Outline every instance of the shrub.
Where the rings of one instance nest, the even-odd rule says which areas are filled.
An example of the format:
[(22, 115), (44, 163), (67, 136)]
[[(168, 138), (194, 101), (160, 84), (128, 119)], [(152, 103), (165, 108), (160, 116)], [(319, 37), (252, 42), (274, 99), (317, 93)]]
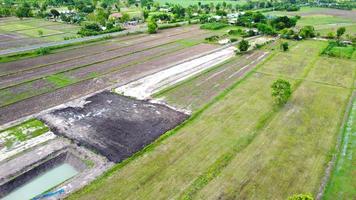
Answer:
[(286, 103), (291, 95), (291, 86), (289, 82), (285, 80), (281, 79), (277, 79), (271, 86), (272, 90), (272, 97), (274, 97), (275, 101), (278, 105), (282, 105)]
[(309, 194), (296, 194), (298, 195), (294, 195), (288, 198), (288, 200), (314, 200), (314, 198)]
[(44, 48), (40, 48), (36, 50), (36, 54), (41, 55), (45, 55), (50, 53), (50, 49), (46, 47), (42, 47)]
[(334, 39), (335, 37), (334, 33), (333, 32), (329, 32), (328, 34), (327, 32), (326, 38), (330, 39)]
[(276, 35), (276, 33), (272, 26), (265, 24), (259, 23), (257, 26), (258, 31), (262, 33), (262, 34), (271, 35)]
[(299, 33), (299, 35), (303, 38), (312, 38), (316, 36), (315, 30), (313, 26), (305, 26), (303, 27), (302, 27)]
[(237, 39), (235, 38), (231, 38), (230, 41), (232, 43), (237, 41)]
[(157, 33), (158, 26), (157, 25), (156, 21), (154, 19), (150, 19), (148, 22), (148, 33), (150, 34)]
[(246, 40), (242, 40), (240, 43), (239, 41), (238, 48), (240, 51), (240, 52), (244, 52), (247, 51), (250, 46), (249, 42)]
[(228, 25), (224, 23), (215, 22), (213, 23), (207, 23), (200, 26), (201, 29), (212, 30), (218, 30), (228, 26)]
[(323, 56), (324, 55), (327, 55), (333, 57), (345, 58), (349, 59), (353, 57), (352, 56), (356, 48), (351, 45), (345, 45), (339, 42), (329, 42), (328, 46), (322, 51)]
[(219, 38), (219, 36), (215, 35), (205, 38), (206, 41), (211, 42), (217, 41)]
[(243, 29), (239, 29), (235, 30), (229, 30), (228, 33), (230, 35), (241, 35), (243, 31), (241, 30)]
[(346, 28), (345, 27), (341, 27), (337, 29), (337, 34), (336, 34), (338, 39), (346, 32)]
[(282, 42), (280, 46), (283, 51), (287, 51), (289, 49), (289, 45), (288, 42), (283, 42), (283, 44)]

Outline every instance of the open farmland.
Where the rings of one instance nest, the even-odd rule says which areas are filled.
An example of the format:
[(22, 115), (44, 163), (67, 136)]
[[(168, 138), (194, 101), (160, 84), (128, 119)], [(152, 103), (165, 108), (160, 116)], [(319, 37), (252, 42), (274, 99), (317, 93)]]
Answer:
[(346, 31), (345, 35), (349, 34), (350, 35), (355, 35), (356, 31), (356, 11), (354, 10), (348, 11), (350, 10), (342, 10), (326, 8), (317, 8), (303, 7), (298, 11), (293, 12), (279, 11), (267, 12), (267, 14), (272, 15), (276, 15), (281, 16), (285, 15), (289, 16), (293, 16), (298, 15), (302, 18), (297, 22), (297, 26), (301, 27), (309, 25), (313, 26), (322, 36), (326, 36), (330, 32), (336, 32), (337, 28), (341, 27), (345, 27)]
[[(187, 57), (197, 55), (214, 49), (218, 46), (207, 44), (201, 44), (204, 38), (211, 33), (201, 30), (196, 26), (191, 26), (167, 30), (157, 35), (128, 36), (128, 40), (123, 39), (113, 40), (98, 47), (95, 45), (87, 45), (84, 49), (77, 48), (44, 56), (23, 60), (0, 64), (0, 79), (1, 84), (0, 93), (0, 103), (1, 123), (8, 122), (22, 116), (28, 115), (65, 102), (71, 99), (79, 97), (108, 87), (115, 84), (123, 84), (138, 77), (158, 71), (163, 69), (173, 62), (178, 61)], [(196, 42), (188, 42), (192, 40)], [(28, 105), (32, 105), (30, 109)]]
[(184, 1), (176, 0), (157, 0), (157, 2), (159, 2), (161, 4), (169, 3), (182, 5), (184, 7), (188, 7), (190, 5), (198, 5), (199, 2), (204, 5), (204, 4), (208, 4), (213, 3), (215, 5), (219, 3), (222, 4), (223, 2), (227, 2), (225, 3), (234, 5), (239, 4), (241, 5), (247, 2), (244, 0), (235, 1), (231, 0), (225, 0), (227, 1), (221, 0), (182, 0)]
[[(0, 50), (5, 49), (18, 47), (55, 41), (61, 41), (66, 38), (77, 37), (77, 33), (79, 29), (79, 26), (67, 24), (56, 22), (47, 21), (42, 19), (28, 18), (22, 20), (15, 18), (11, 17), (6, 20), (0, 20)], [(40, 36), (39, 31), (43, 32)]]
[[(181, 199), (284, 199), (296, 193), (310, 193), (316, 196), (330, 156), (334, 149), (345, 110), (353, 90), (356, 66), (354, 61), (323, 57), (318, 54), (328, 43), (317, 41), (305, 41), (296, 43), (288, 52), (273, 51), (256, 69), (241, 80), (234, 83), (209, 103), (196, 111), (187, 123), (174, 130), (142, 152), (143, 156), (137, 156), (117, 166), (102, 178), (70, 197), (70, 199)], [(200, 87), (199, 84), (207, 84), (207, 78), (219, 76), (217, 67), (158, 95), (177, 105), (199, 107), (205, 103), (195, 103), (194, 98), (187, 98), (187, 104), (183, 99), (175, 98), (180, 91), (187, 92), (190, 88), (194, 92), (195, 85), (208, 94), (212, 87)], [(292, 83), (293, 95), (289, 102), (282, 108), (275, 106), (270, 95), (270, 85), (278, 78), (284, 78)], [(228, 62), (221, 65), (222, 69), (232, 70)], [(226, 80), (226, 75), (222, 75), (220, 81)], [(236, 65), (235, 72), (242, 68)]]
[(347, 122), (343, 130), (343, 136), (341, 145), (341, 149), (338, 155), (337, 161), (331, 176), (329, 183), (326, 188), (324, 199), (351, 199), (356, 196), (356, 180), (355, 171), (356, 159), (354, 154), (356, 150), (356, 137), (355, 133), (356, 125), (355, 127), (356, 107), (355, 99), (354, 98), (348, 118)]

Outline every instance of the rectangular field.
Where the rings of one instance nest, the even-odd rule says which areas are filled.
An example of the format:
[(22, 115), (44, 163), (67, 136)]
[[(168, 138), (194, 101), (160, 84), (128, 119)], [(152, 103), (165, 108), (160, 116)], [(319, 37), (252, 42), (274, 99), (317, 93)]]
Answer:
[[(292, 47), (290, 52), (273, 52), (256, 70), (221, 94), (201, 110), (195, 113), (189, 121), (179, 128), (170, 132), (163, 138), (152, 145), (143, 153), (118, 165), (101, 179), (73, 195), (69, 199), (172, 199), (284, 199), (296, 193), (312, 193), (315, 197), (331, 153), (335, 146), (342, 118), (352, 90), (351, 85), (354, 80), (354, 73), (333, 74), (333, 69), (343, 67), (343, 61), (325, 62), (323, 68), (317, 68), (324, 58), (318, 53), (327, 43), (312, 41), (303, 41)], [(293, 95), (285, 107), (276, 107), (271, 96), (270, 85), (279, 77), (290, 81), (293, 87)], [(329, 80), (325, 74), (319, 71), (327, 71), (333, 75)], [(351, 65), (351, 71), (355, 71), (355, 65)]]
[[(0, 49), (14, 48), (17, 47), (54, 41), (63, 41), (67, 37), (74, 37), (78, 36), (77, 33), (80, 28), (78, 25), (74, 25), (62, 23), (57, 22), (47, 21), (43, 19), (30, 18), (26, 18), (22, 20), (14, 17), (9, 17), (8, 20), (0, 21), (0, 42), (1, 41)], [(2, 37), (9, 35), (9, 33), (13, 37), (5, 41), (1, 40)]]
[(0, 125), (23, 116), (35, 113), (47, 108), (64, 103), (70, 100), (99, 90), (104, 89), (116, 84), (123, 84), (149, 74), (166, 68), (177, 61), (218, 48), (218, 45), (206, 44), (202, 44), (204, 37), (214, 34), (208, 31), (200, 30), (198, 26), (193, 25), (159, 31), (159, 34), (149, 35), (145, 34), (120, 37), (92, 44), (81, 45), (47, 55), (0, 64)]
[(355, 170), (356, 162), (356, 158), (355, 154), (356, 150), (356, 134), (355, 136), (356, 129), (356, 125), (355, 121), (356, 117), (356, 102), (354, 98), (351, 108), (347, 122), (344, 127), (343, 132), (340, 151), (332, 172), (331, 177), (325, 191), (324, 199), (328, 200), (339, 199), (353, 199), (356, 195), (356, 168)]

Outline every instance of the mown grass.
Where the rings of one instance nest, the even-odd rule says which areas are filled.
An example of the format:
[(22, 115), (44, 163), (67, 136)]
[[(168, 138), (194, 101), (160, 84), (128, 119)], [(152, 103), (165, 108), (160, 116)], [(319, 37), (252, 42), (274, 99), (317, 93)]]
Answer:
[[(277, 53), (260, 67), (263, 72), (253, 72), (217, 97), (192, 116), (187, 122), (165, 135), (155, 143), (126, 161), (114, 167), (111, 171), (91, 185), (69, 197), (69, 199), (156, 199), (199, 198), (204, 199), (213, 198), (280, 199), (285, 199), (290, 195), (299, 192), (316, 194), (327, 163), (330, 159), (330, 153), (334, 147), (339, 127), (351, 90), (330, 84), (317, 83), (314, 79), (321, 79), (316, 75), (309, 77), (320, 58), (319, 52), (326, 44), (321, 42), (305, 41), (299, 43), (291, 49), (292, 53), (282, 54)], [(270, 95), (270, 84), (279, 77), (289, 80), (293, 85), (294, 93), (288, 104), (281, 108), (276, 108)], [(343, 76), (355, 76), (351, 74), (340, 74), (338, 78), (349, 80)], [(282, 63), (281, 59), (288, 54), (292, 55)]]
[(324, 194), (323, 199), (329, 200), (340, 199), (353, 199), (356, 195), (356, 178), (355, 174), (356, 158), (355, 154), (356, 150), (356, 134), (355, 136), (356, 129), (356, 125), (355, 121), (356, 117), (356, 103), (355, 98), (352, 104), (347, 123), (345, 125), (343, 132), (343, 136), (341, 146), (338, 155), (338, 157), (328, 184), (325, 190)]
[(55, 75), (51, 75), (45, 78), (48, 81), (53, 84), (57, 87), (64, 87), (74, 83), (78, 81), (74, 79), (73, 79), (70, 77), (66, 76), (63, 74), (53, 74)]
[(198, 199), (234, 198), (249, 199), (286, 199), (287, 197), (296, 193), (311, 193), (316, 195), (328, 161), (330, 160), (330, 152), (335, 145), (339, 126), (341, 121), (350, 90), (329, 86), (322, 85), (305, 81), (300, 86), (294, 93), (290, 101), (264, 129), (247, 148), (237, 154), (233, 161), (225, 169), (218, 178), (213, 181), (197, 194)]

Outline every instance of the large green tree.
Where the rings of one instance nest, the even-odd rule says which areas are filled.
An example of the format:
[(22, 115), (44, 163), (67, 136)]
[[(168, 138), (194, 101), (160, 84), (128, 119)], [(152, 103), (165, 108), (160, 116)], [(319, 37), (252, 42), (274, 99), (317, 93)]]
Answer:
[(31, 7), (29, 3), (26, 2), (24, 3), (17, 8), (15, 13), (17, 17), (21, 19), (25, 17), (30, 17), (32, 16), (32, 12)]

